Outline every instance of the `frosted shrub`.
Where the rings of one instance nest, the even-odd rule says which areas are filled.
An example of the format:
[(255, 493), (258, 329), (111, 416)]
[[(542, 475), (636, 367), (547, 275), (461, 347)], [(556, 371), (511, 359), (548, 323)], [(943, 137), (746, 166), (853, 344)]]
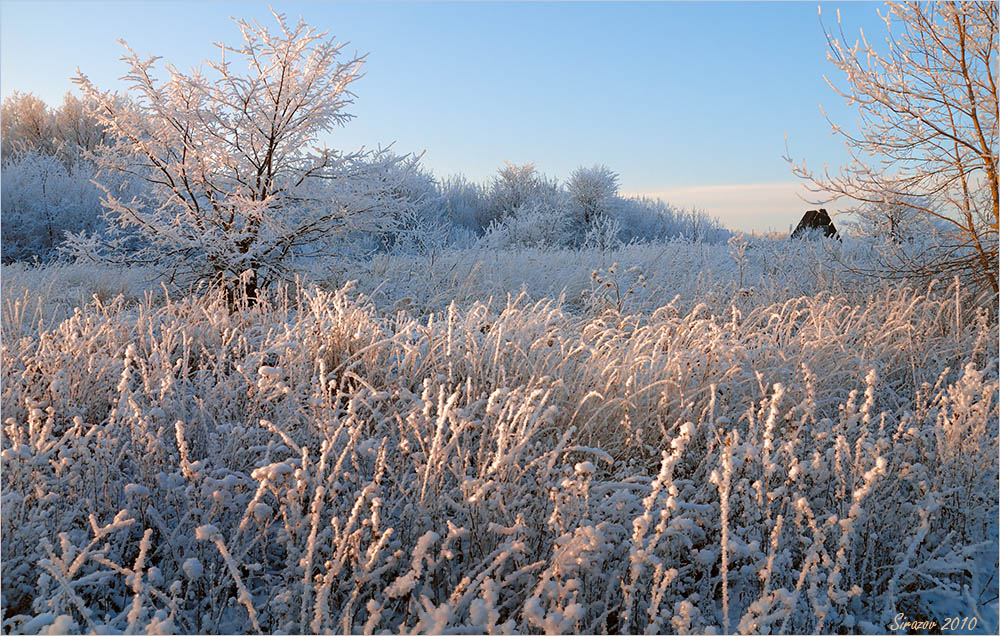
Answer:
[(681, 238), (691, 242), (722, 243), (728, 239), (730, 234), (718, 220), (701, 211), (680, 209), (661, 200), (644, 197), (630, 197), (619, 199), (612, 208), (612, 214), (622, 227), (621, 240), (626, 243), (634, 241), (654, 241)]
[(50, 107), (34, 94), (15, 91), (3, 100), (0, 121), (0, 152), (4, 163), (17, 160), (24, 154), (31, 153), (56, 157), (66, 165), (70, 166), (83, 158), (83, 154), (96, 149), (107, 141), (106, 132), (88, 111), (92, 103), (77, 97), (71, 92), (64, 94), (62, 105)]
[(609, 215), (617, 199), (619, 183), (619, 176), (606, 166), (596, 165), (589, 168), (579, 168), (572, 173), (565, 187), (576, 217), (576, 222), (582, 226), (584, 233), (601, 219)]
[(33, 93), (21, 93), (16, 91), (3, 100), (0, 121), (0, 153), (5, 161), (23, 152), (40, 152), (46, 154), (53, 154), (56, 145), (53, 115), (47, 105)]
[(538, 172), (533, 164), (529, 163), (519, 166), (508, 162), (498, 170), (488, 189), (488, 201), (491, 222), (500, 221), (517, 210), (527, 207), (551, 208), (560, 207), (562, 195), (557, 183)]
[(990, 574), (996, 574), (998, 333), (996, 323), (955, 285), (947, 289), (879, 288), (862, 304), (825, 292), (766, 303), (756, 296), (721, 313), (674, 302), (643, 313), (575, 313), (552, 299), (454, 303), (423, 317), (383, 312), (353, 289), (284, 288), (234, 312), (220, 290), (161, 301), (90, 303), (56, 323), (40, 324), (3, 313), (3, 625), (7, 631), (252, 632), (613, 633), (882, 631), (897, 613), (926, 617), (941, 597), (995, 629), (996, 613), (986, 606)]
[[(574, 247), (595, 247), (606, 250), (618, 248), (622, 244), (680, 238), (694, 242), (721, 243), (730, 235), (716, 219), (703, 212), (682, 210), (656, 199), (620, 197), (618, 193), (618, 176), (604, 166), (577, 169), (563, 186), (539, 173), (531, 163), (521, 166), (507, 164), (485, 185), (471, 183), (461, 176), (447, 178), (438, 183), (435, 190), (421, 189), (421, 197), (414, 197), (411, 188), (406, 200), (417, 204), (401, 210), (405, 217), (399, 227), (403, 232), (391, 231), (382, 236), (390, 237), (389, 246), (395, 247), (397, 237), (412, 233), (414, 227), (433, 228), (444, 240), (444, 245), (468, 247), (473, 237), (480, 237), (513, 217), (523, 217), (512, 223), (524, 225), (526, 211), (545, 210), (556, 216), (561, 235), (556, 243), (546, 238), (546, 244)], [(498, 241), (508, 246), (537, 245), (537, 228), (516, 227), (511, 229), (527, 232), (523, 239)], [(405, 180), (404, 186), (410, 189), (409, 182), (429, 183), (429, 176), (417, 171)], [(404, 251), (413, 251), (403, 239)]]
[(622, 247), (621, 237), (624, 230), (619, 220), (610, 216), (602, 216), (596, 220), (596, 222), (587, 229), (583, 239), (583, 246), (598, 249), (604, 251)]
[(486, 188), (481, 185), (470, 182), (463, 176), (459, 175), (443, 179), (439, 185), (441, 196), (441, 203), (445, 214), (451, 223), (459, 227), (478, 234), (483, 234), (492, 220), (486, 198)]
[(45, 261), (54, 257), (67, 232), (93, 232), (101, 230), (105, 225), (100, 189), (91, 182), (97, 170), (90, 162), (80, 161), (68, 166), (55, 156), (33, 150), (21, 153), (3, 164), (1, 196), (3, 256), (4, 262), (40, 260)]
[[(419, 165), (420, 156), (407, 156), (381, 166), (374, 174), (380, 182), (402, 205), (388, 209), (391, 218), (387, 220), (387, 229), (379, 233), (378, 238), (384, 249), (394, 249), (406, 252), (426, 253), (444, 246), (449, 236), (448, 220), (442, 213), (441, 196), (434, 178)], [(354, 186), (348, 182), (342, 185), (346, 190)]]
[(561, 205), (555, 205), (538, 202), (517, 205), (507, 215), (492, 223), (480, 241), (481, 246), (493, 249), (524, 248), (554, 248), (566, 245), (569, 238), (570, 223), (566, 209)]

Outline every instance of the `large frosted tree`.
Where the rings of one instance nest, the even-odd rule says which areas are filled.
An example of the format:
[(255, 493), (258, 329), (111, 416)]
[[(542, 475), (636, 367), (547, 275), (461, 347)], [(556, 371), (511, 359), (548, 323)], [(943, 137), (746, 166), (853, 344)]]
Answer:
[(845, 75), (846, 88), (829, 85), (859, 110), (857, 133), (831, 122), (833, 131), (842, 137), (853, 159), (837, 173), (812, 171), (804, 163), (792, 166), (795, 174), (810, 183), (813, 191), (862, 201), (861, 213), (884, 226), (888, 235), (899, 236), (898, 223), (924, 220), (935, 236), (918, 250), (899, 244), (888, 264), (889, 273), (908, 275), (960, 274), (984, 284), (997, 293), (998, 229), (1000, 202), (998, 191), (997, 4), (989, 2), (931, 3), (889, 2), (883, 17), (887, 32), (884, 46), (875, 47), (863, 34), (852, 45), (840, 30), (839, 37), (828, 36), (830, 62)]
[(391, 216), (393, 206), (404, 204), (385, 177), (401, 158), (384, 151), (342, 153), (318, 144), (319, 138), (352, 118), (345, 110), (354, 101), (349, 86), (358, 79), (364, 56), (343, 57), (343, 45), (300, 20), (294, 25), (278, 13), (275, 33), (255, 22), (235, 19), (244, 40), (237, 47), (218, 43), (220, 58), (186, 74), (167, 63), (165, 81), (154, 77), (156, 57), (142, 58), (125, 44), (126, 98), (98, 89), (83, 72), (74, 79), (113, 141), (97, 158), (102, 170), (128, 174), (146, 184), (144, 196), (125, 199), (109, 189), (104, 200), (113, 221), (142, 236), (145, 247), (131, 258), (164, 266), (177, 283), (207, 278), (241, 279), (252, 296), (258, 287), (283, 276), (292, 256), (322, 255), (332, 235), (354, 228), (372, 228)]

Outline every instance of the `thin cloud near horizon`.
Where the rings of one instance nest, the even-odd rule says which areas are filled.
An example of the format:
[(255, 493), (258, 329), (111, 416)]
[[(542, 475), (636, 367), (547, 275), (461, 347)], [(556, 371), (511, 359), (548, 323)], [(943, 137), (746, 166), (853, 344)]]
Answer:
[[(685, 208), (696, 208), (717, 217), (726, 225), (733, 229), (746, 231), (755, 230), (760, 231), (763, 227), (781, 231), (798, 222), (805, 211), (817, 208), (799, 196), (807, 198), (812, 195), (801, 182), (778, 183), (728, 184), (667, 187), (654, 190), (628, 192), (627, 196), (642, 196), (661, 199), (669, 203)], [(824, 204), (825, 208), (834, 214), (845, 211), (852, 206), (847, 200)]]

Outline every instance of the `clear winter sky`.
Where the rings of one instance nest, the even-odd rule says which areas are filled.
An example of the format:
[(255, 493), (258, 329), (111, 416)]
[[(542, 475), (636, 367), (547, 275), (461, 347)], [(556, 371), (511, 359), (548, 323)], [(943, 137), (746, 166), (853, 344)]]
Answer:
[[(439, 177), (461, 172), (474, 181), (487, 180), (504, 161), (533, 163), (545, 174), (564, 180), (576, 166), (603, 163), (621, 175), (622, 192), (659, 196), (672, 203), (706, 210), (731, 227), (746, 230), (788, 229), (810, 206), (795, 197), (801, 190), (783, 158), (786, 132), (792, 156), (816, 167), (841, 165), (847, 157), (841, 140), (831, 135), (819, 105), (837, 122), (852, 128), (857, 116), (824, 82), (824, 74), (842, 86), (840, 74), (829, 62), (816, 2), (515, 3), (275, 2), (274, 9), (324, 28), (349, 43), (348, 51), (368, 52), (365, 77), (353, 85), (356, 118), (327, 142), (346, 149), (394, 142), (398, 152), (425, 151), (424, 163)], [(249, 17), (272, 24), (266, 2), (74, 2), (0, 1), (0, 89), (5, 98), (15, 91), (32, 92), (52, 105), (60, 103), (77, 66), (101, 87), (120, 88), (122, 37), (140, 54), (158, 55), (184, 69), (217, 54), (213, 41), (238, 42), (240, 35), (229, 16)], [(885, 27), (875, 12), (881, 3), (822, 2), (822, 20), (835, 31), (838, 10), (852, 43), (861, 26), (870, 39), (882, 41)]]

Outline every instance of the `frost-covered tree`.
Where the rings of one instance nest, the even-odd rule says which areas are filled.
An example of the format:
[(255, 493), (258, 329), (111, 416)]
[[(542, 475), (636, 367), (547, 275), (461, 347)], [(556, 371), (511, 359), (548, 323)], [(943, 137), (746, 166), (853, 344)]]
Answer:
[(75, 96), (70, 92), (66, 92), (61, 106), (52, 111), (52, 127), (59, 153), (63, 156), (64, 161), (71, 162), (79, 158), (81, 154), (95, 151), (106, 142), (107, 137), (105, 129), (94, 114), (96, 104), (90, 103)]
[(538, 172), (532, 163), (517, 165), (507, 162), (499, 170), (489, 186), (489, 201), (492, 220), (498, 220), (527, 205), (554, 205), (561, 204), (558, 184)]
[(418, 156), (409, 156), (390, 166), (379, 176), (385, 188), (406, 205), (398, 206), (393, 212), (391, 229), (377, 237), (383, 249), (423, 252), (430, 248), (442, 246), (446, 239), (450, 224), (445, 214), (438, 185), (432, 174), (420, 165)]
[(15, 92), (4, 100), (0, 109), (0, 152), (5, 162), (26, 151), (35, 150), (43, 152), (52, 152), (54, 147), (53, 118), (49, 107), (39, 98), (31, 93)]
[(596, 223), (603, 217), (609, 214), (616, 201), (619, 185), (619, 175), (606, 166), (602, 165), (597, 165), (588, 168), (580, 167), (574, 171), (565, 186), (572, 204), (579, 216), (584, 228), (589, 228)]
[(35, 95), (15, 92), (2, 103), (2, 150), (4, 163), (16, 160), (21, 154), (33, 152), (57, 156), (68, 166), (79, 160), (84, 153), (95, 150), (104, 143), (106, 135), (104, 129), (92, 112), (94, 105), (67, 92), (61, 105), (52, 108)]
[(291, 25), (282, 14), (274, 13), (278, 28), (275, 33), (256, 22), (235, 19), (244, 40), (237, 46), (219, 44), (220, 58), (186, 74), (167, 63), (165, 81), (154, 77), (156, 57), (142, 58), (125, 44), (126, 100), (100, 90), (82, 72), (74, 79), (85, 97), (98, 105), (94, 112), (113, 140), (111, 147), (97, 155), (103, 172), (126, 173), (146, 183), (148, 195), (125, 200), (109, 191), (104, 201), (117, 225), (139, 231), (149, 245), (135, 257), (166, 267), (176, 282), (209, 278), (242, 279), (249, 293), (286, 274), (292, 258), (323, 255), (332, 235), (360, 228), (376, 228), (387, 221), (394, 206), (405, 205), (380, 176), (401, 158), (384, 151), (342, 153), (318, 144), (319, 138), (352, 118), (345, 110), (355, 99), (348, 87), (359, 78), (364, 56), (342, 57), (343, 45), (300, 20)]
[(883, 18), (887, 29), (886, 45), (879, 50), (862, 35), (859, 41), (849, 44), (841, 29), (837, 38), (827, 34), (830, 61), (846, 76), (847, 88), (830, 87), (860, 110), (859, 129), (856, 134), (831, 122), (832, 130), (844, 139), (853, 159), (837, 173), (817, 172), (792, 163), (793, 173), (809, 182), (813, 191), (862, 201), (862, 213), (879, 216), (905, 210), (932, 218), (936, 240), (912, 252), (898, 251), (894, 261), (886, 263), (894, 274), (963, 274), (998, 291), (998, 223), (1000, 219), (1000, 198), (998, 194), (998, 108), (996, 64), (998, 5), (988, 2), (936, 3), (889, 3)]
[(940, 221), (920, 211), (930, 206), (924, 197), (902, 198), (890, 204), (867, 203), (857, 209), (857, 219), (852, 228), (855, 234), (892, 246), (922, 242), (925, 237), (940, 231), (947, 231), (947, 227)]

